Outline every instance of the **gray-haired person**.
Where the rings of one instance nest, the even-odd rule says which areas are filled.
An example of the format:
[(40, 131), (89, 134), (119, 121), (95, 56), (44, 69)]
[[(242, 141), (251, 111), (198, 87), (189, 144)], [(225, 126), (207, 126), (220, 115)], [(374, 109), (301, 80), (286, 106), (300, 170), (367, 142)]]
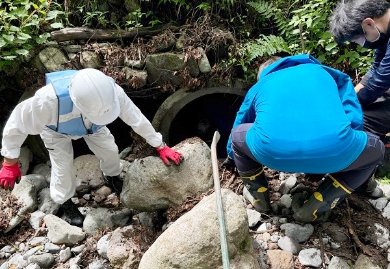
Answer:
[[(390, 131), (390, 47), (389, 39), (390, 37), (390, 4), (385, 0), (345, 0), (338, 3), (332, 13), (330, 20), (330, 30), (333, 35), (336, 42), (343, 45), (347, 41), (356, 43), (365, 48), (374, 49), (375, 53), (374, 60), (369, 70), (355, 87), (358, 97), (363, 109), (364, 117), (364, 129), (378, 135), (386, 143), (385, 137)], [(382, 173), (389, 171), (389, 163), (388, 159), (390, 150), (387, 150), (384, 163), (378, 167)]]

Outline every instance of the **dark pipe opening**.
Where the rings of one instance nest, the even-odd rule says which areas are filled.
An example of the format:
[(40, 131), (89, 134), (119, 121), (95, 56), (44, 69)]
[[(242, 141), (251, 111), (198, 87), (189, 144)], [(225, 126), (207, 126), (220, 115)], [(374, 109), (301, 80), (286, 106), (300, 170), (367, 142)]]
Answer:
[[(131, 128), (120, 119), (116, 119), (112, 124), (106, 125), (113, 135), (115, 139), (116, 144), (118, 145), (119, 151), (120, 152), (130, 145), (132, 141), (129, 139), (131, 139), (129, 133), (131, 129)], [(81, 138), (77, 140), (72, 140), (72, 143), (74, 151), (74, 158), (77, 158), (79, 156), (89, 154), (93, 154), (85, 142), (86, 141), (82, 138)]]
[(196, 136), (200, 138), (210, 146), (214, 135), (214, 132), (218, 130), (221, 136), (217, 144), (217, 152), (218, 158), (226, 158), (226, 146), (231, 129), (235, 119), (236, 114), (242, 102), (243, 97), (232, 94), (220, 93), (205, 95), (196, 99), (185, 106), (177, 113), (176, 117), (172, 120), (169, 131), (169, 141), (171, 145), (174, 145), (184, 140), (184, 139)]
[[(215, 131), (218, 130), (221, 136), (217, 146), (217, 152), (218, 158), (226, 158), (226, 144), (237, 112), (244, 97), (233, 94), (219, 93), (215, 93), (202, 96), (189, 103), (180, 110), (171, 122), (167, 139), (172, 147), (184, 140), (195, 136), (199, 137), (210, 146)], [(132, 143), (129, 133), (132, 129), (119, 118), (107, 126), (113, 135), (118, 146), (120, 152)], [(141, 98), (132, 100), (138, 106), (145, 116), (151, 121), (162, 102), (161, 99)], [(85, 154), (93, 154), (88, 147), (83, 139), (73, 140), (74, 152), (75, 158)]]

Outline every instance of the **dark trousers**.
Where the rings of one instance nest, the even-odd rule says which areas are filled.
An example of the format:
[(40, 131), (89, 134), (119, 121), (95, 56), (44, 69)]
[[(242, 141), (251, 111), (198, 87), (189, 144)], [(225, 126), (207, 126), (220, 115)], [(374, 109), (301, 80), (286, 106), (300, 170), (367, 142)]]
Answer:
[(370, 132), (379, 136), (382, 141), (386, 141), (384, 139), (387, 133), (390, 133), (390, 90), (388, 90), (383, 96), (379, 98), (373, 103), (369, 105), (363, 106), (364, 120), (364, 130)]
[[(331, 174), (337, 179), (344, 183), (351, 189), (356, 189), (368, 180), (375, 171), (378, 164), (383, 158), (385, 149), (383, 143), (378, 136), (368, 132), (367, 131), (368, 139), (365, 149), (353, 163), (344, 169), (338, 172)], [(264, 166), (253, 156), (248, 147), (245, 139), (247, 131), (252, 126), (252, 122), (246, 124), (242, 124), (233, 129), (231, 134), (232, 138), (232, 149), (234, 153), (234, 160), (238, 171), (247, 174), (257, 171)], [(305, 172), (303, 171), (287, 171), (290, 172)]]

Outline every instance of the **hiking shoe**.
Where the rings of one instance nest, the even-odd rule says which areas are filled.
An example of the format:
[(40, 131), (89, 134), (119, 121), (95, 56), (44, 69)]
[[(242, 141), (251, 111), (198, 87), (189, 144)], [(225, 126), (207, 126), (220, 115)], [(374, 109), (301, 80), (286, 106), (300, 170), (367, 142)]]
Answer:
[(120, 178), (119, 176), (109, 176), (103, 175), (104, 182), (106, 186), (111, 187), (109, 188), (113, 189), (119, 196), (121, 192), (123, 187), (123, 182)]
[(271, 210), (270, 201), (270, 193), (268, 187), (268, 181), (264, 174), (264, 169), (263, 168), (253, 173), (243, 173), (241, 172), (240, 176), (245, 186), (248, 191), (248, 199), (251, 203), (256, 211), (263, 213), (263, 212), (267, 212)]
[(302, 207), (298, 208), (294, 213), (293, 217), (296, 221), (304, 223), (314, 222), (319, 223), (327, 220), (331, 213), (331, 210), (348, 196), (352, 193), (352, 190), (345, 184), (340, 180), (335, 179), (332, 175), (328, 174), (323, 182), (319, 186), (316, 192), (312, 194), (308, 201), (305, 202)]
[(78, 208), (70, 199), (68, 200), (60, 206), (60, 208), (63, 214), (62, 214), (61, 218), (67, 222), (71, 225), (75, 226), (82, 227), (84, 219), (84, 217), (78, 209)]

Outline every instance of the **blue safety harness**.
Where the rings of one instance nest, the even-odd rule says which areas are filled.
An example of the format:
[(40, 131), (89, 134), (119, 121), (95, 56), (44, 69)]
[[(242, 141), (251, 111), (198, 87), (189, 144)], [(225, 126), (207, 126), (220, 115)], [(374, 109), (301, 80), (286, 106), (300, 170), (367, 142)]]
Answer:
[(69, 92), (69, 85), (72, 77), (79, 70), (66, 70), (62, 71), (52, 72), (46, 74), (46, 85), (52, 84), (58, 99), (58, 114), (57, 125), (52, 125), (46, 126), (55, 131), (63, 134), (81, 136), (94, 133), (102, 127), (102, 125), (98, 125), (92, 124), (91, 130), (86, 128), (80, 113), (74, 113), (73, 111), (74, 105), (70, 97)]

